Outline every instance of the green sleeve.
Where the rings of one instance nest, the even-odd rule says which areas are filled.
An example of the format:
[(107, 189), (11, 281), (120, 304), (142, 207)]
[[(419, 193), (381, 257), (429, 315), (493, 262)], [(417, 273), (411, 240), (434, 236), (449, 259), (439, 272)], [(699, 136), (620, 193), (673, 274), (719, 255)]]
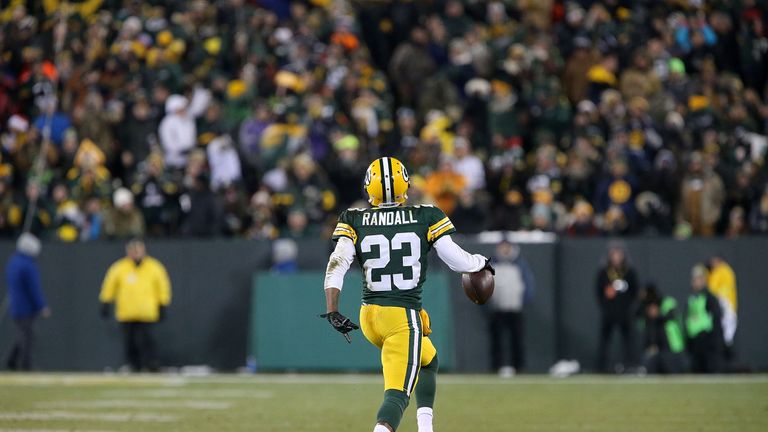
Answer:
[(337, 224), (333, 232), (332, 237), (334, 241), (342, 237), (346, 237), (350, 239), (356, 244), (357, 238), (357, 233), (352, 223), (351, 216), (348, 210), (344, 210), (339, 217)]
[(454, 225), (441, 209), (434, 207), (428, 207), (429, 211), (429, 224), (427, 238), (430, 244), (434, 244), (437, 240), (443, 236), (452, 234), (456, 232)]

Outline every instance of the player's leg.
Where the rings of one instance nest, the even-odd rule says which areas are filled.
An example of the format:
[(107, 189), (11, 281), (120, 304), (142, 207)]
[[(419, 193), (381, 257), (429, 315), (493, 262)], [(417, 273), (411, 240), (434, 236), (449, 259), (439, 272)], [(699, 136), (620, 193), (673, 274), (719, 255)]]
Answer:
[(381, 349), (383, 344), (383, 338), (381, 334), (378, 330), (377, 322), (382, 309), (381, 306), (375, 305), (363, 305), (360, 310), (359, 319), (361, 330), (368, 341), (372, 344)]
[(410, 396), (416, 385), (421, 361), (422, 339), (421, 319), (417, 310), (394, 307), (383, 307), (377, 321), (382, 334), (386, 335), (383, 341), (381, 358), (385, 383), (385, 391), (384, 400), (377, 414), (377, 427), (382, 426), (388, 427), (392, 431), (396, 431), (400, 423), (403, 414), (409, 402)]
[[(368, 341), (380, 349), (383, 347), (383, 338), (379, 330), (379, 323), (382, 326), (388, 324), (382, 315), (382, 307), (377, 305), (363, 305), (360, 310), (359, 319), (361, 330)], [(391, 432), (390, 428), (384, 425), (377, 425), (375, 427), (374, 432)]]
[(433, 409), (436, 393), (437, 375), (439, 368), (438, 358), (436, 349), (431, 341), (428, 337), (422, 337), (422, 344), (421, 367), (419, 373), (418, 380), (415, 391), (417, 404), (417, 423), (419, 432), (433, 432)]

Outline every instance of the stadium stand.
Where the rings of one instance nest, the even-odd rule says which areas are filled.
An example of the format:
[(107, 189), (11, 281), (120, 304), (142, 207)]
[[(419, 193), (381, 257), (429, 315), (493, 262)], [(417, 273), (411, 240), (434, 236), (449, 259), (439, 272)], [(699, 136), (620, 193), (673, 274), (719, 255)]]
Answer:
[[(2, 28), (0, 44), (0, 125), (3, 143), (0, 164), (0, 236), (11, 237), (21, 233), (29, 207), (37, 209), (27, 224), (42, 237), (69, 242), (136, 236), (225, 236), (259, 238), (328, 236), (338, 210), (359, 203), (363, 196), (358, 185), (366, 163), (381, 154), (399, 156), (411, 171), (411, 202), (439, 202), (461, 230), (543, 230), (571, 236), (630, 235), (696, 236), (761, 234), (768, 231), (768, 191), (764, 164), (768, 129), (768, 17), (763, 0), (725, 1), (426, 1), (153, 1), (83, 0), (62, 8), (58, 1), (29, 2), (13, 0), (0, 13)], [(43, 146), (45, 126), (50, 128), (50, 145)], [(45, 163), (35, 165), (42, 148)]]

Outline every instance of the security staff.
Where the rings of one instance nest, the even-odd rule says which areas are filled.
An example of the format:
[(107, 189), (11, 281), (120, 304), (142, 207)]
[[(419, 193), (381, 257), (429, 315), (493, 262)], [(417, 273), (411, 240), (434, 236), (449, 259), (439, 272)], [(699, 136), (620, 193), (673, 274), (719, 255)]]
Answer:
[(126, 247), (127, 256), (114, 263), (109, 269), (104, 280), (99, 298), (102, 305), (101, 312), (103, 318), (109, 318), (110, 306), (114, 304), (116, 320), (122, 324), (126, 360), (132, 371), (139, 371), (143, 370), (156, 371), (158, 367), (155, 351), (155, 345), (151, 330), (153, 325), (164, 318), (166, 309), (171, 300), (171, 285), (165, 268), (157, 259), (147, 256), (144, 243), (140, 240), (132, 240)]

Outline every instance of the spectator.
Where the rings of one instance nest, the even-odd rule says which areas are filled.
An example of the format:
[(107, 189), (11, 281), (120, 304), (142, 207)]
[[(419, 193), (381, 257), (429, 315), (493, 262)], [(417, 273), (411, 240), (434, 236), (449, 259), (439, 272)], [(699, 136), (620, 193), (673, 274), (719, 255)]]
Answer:
[(170, 225), (177, 220), (173, 199), (178, 195), (178, 186), (169, 177), (165, 171), (162, 156), (157, 153), (152, 153), (147, 157), (146, 161), (141, 164), (137, 177), (131, 188), (135, 195), (143, 216), (148, 236), (158, 236), (167, 235), (170, 231)]
[(471, 153), (471, 148), (469, 143), (464, 137), (457, 137), (454, 141), (454, 156), (453, 165), (455, 172), (463, 176), (466, 180), (466, 191), (474, 192), (485, 188), (485, 172), (482, 161), (475, 155)]
[(725, 237), (732, 239), (738, 238), (749, 234), (744, 209), (741, 207), (735, 207), (731, 209), (728, 218), (728, 225), (725, 231)]
[(42, 291), (39, 269), (37, 263), (41, 248), (40, 241), (32, 234), (24, 233), (18, 239), (15, 253), (10, 258), (5, 268), (8, 293), (10, 314), (16, 328), (16, 338), (9, 353), (6, 364), (9, 370), (29, 371), (32, 367), (32, 351), (34, 339), (33, 322), (39, 317), (48, 318), (51, 313)]
[(222, 135), (212, 140), (207, 146), (207, 154), (211, 172), (211, 188), (215, 191), (219, 191), (229, 185), (239, 182), (242, 177), (240, 161), (237, 151), (230, 136), (228, 135)]
[(566, 234), (569, 236), (590, 237), (596, 236), (599, 232), (593, 221), (593, 208), (589, 203), (583, 200), (577, 200), (571, 212), (570, 221), (566, 230)]
[(152, 150), (152, 145), (157, 143), (158, 120), (149, 100), (145, 94), (141, 93), (136, 95), (136, 99), (131, 105), (125, 120), (118, 128), (117, 135), (122, 151), (121, 162), (126, 172), (126, 179), (130, 178), (140, 163), (146, 160)]
[(627, 162), (618, 158), (610, 163), (609, 173), (604, 178), (598, 186), (596, 193), (597, 197), (596, 210), (601, 213), (607, 212), (611, 206), (615, 206), (620, 208), (624, 216), (631, 220), (634, 214), (633, 197), (634, 191), (637, 187), (637, 182), (634, 177), (630, 175)]
[(328, 174), (330, 182), (338, 193), (338, 208), (346, 208), (350, 207), (352, 203), (362, 198), (362, 189), (348, 187), (350, 185), (360, 181), (360, 173), (365, 172), (366, 166), (360, 156), (360, 139), (350, 134), (339, 136), (332, 145), (336, 156), (330, 160), (333, 166), (328, 166), (326, 170)]
[(156, 354), (156, 346), (152, 330), (155, 324), (165, 318), (167, 308), (171, 302), (171, 284), (164, 266), (156, 259), (147, 255), (144, 243), (140, 240), (131, 240), (126, 247), (126, 257), (117, 261), (110, 266), (104, 279), (99, 297), (102, 317), (106, 320), (110, 314), (110, 307), (114, 305), (114, 315), (122, 328), (126, 361), (131, 370), (135, 372), (146, 370), (156, 372), (159, 366)]
[(186, 236), (193, 237), (209, 237), (221, 234), (222, 223), (221, 218), (221, 208), (216, 196), (210, 188), (208, 178), (205, 173), (201, 173), (190, 179), (192, 185), (180, 196), (180, 205), (182, 216), (181, 233)]
[[(520, 247), (505, 239), (497, 247), (495, 256), (491, 260), (496, 271), (497, 281), (495, 292), (490, 301), (491, 311), (490, 330), (492, 367), (500, 376), (508, 378), (521, 371), (525, 366), (524, 319), (523, 310), (525, 306), (532, 298), (535, 286), (533, 274), (528, 263), (520, 254)], [(509, 345), (510, 350), (503, 349)], [(506, 353), (510, 353), (508, 359)]]
[(691, 155), (688, 171), (684, 177), (681, 194), (682, 201), (680, 209), (680, 218), (691, 225), (695, 235), (712, 236), (715, 232), (715, 226), (720, 217), (725, 193), (723, 182), (718, 174), (704, 166), (702, 154), (694, 151)]
[(423, 27), (415, 27), (411, 31), (409, 40), (400, 44), (395, 51), (389, 64), (389, 76), (395, 82), (400, 100), (404, 105), (415, 106), (418, 92), (425, 80), (433, 74), (436, 66), (427, 49), (427, 45), (429, 41), (429, 35)]
[(723, 258), (718, 255), (714, 255), (709, 259), (707, 264), (709, 271), (707, 281), (707, 285), (711, 293), (719, 299), (722, 316), (721, 325), (727, 358), (730, 360), (734, 357), (733, 349), (734, 339), (738, 323), (738, 315), (737, 288), (735, 272), (731, 267)]
[(251, 198), (248, 210), (248, 214), (245, 219), (246, 233), (247, 238), (252, 239), (273, 239), (277, 234), (277, 229), (274, 222), (274, 217), (271, 206), (269, 194), (265, 191), (257, 191)]
[(88, 241), (95, 240), (101, 237), (103, 226), (103, 219), (101, 201), (95, 198), (91, 198), (85, 205), (84, 219), (81, 231), (81, 241)]
[(618, 68), (618, 60), (616, 55), (612, 53), (605, 53), (598, 63), (593, 66), (588, 70), (587, 75), (589, 81), (588, 94), (589, 99), (594, 103), (598, 103), (604, 90), (611, 89), (617, 86), (617, 79), (615, 74)]
[[(637, 298), (638, 282), (636, 273), (630, 264), (626, 251), (622, 245), (614, 244), (609, 246), (606, 265), (598, 272), (596, 283), (596, 293), (601, 312), (600, 336), (598, 354), (598, 369), (603, 372), (615, 371), (620, 373), (632, 365), (632, 329), (631, 322), (633, 310)], [(622, 363), (617, 364), (615, 368), (609, 368), (609, 353), (611, 337), (616, 328), (620, 332), (622, 343)]]
[(104, 232), (110, 238), (123, 239), (143, 236), (145, 228), (142, 214), (134, 205), (134, 197), (130, 190), (124, 188), (120, 188), (113, 194), (113, 203), (114, 207), (107, 212), (104, 221)]
[(54, 218), (52, 223), (53, 227), (56, 231), (56, 238), (61, 241), (66, 242), (73, 242), (78, 240), (80, 235), (80, 230), (84, 221), (84, 217), (77, 203), (69, 197), (69, 190), (65, 184), (57, 184), (53, 189), (52, 197), (55, 208)]
[(303, 153), (296, 156), (291, 162), (291, 170), (288, 177), (289, 183), (284, 197), (286, 208), (291, 209), (300, 208), (308, 220), (310, 231), (314, 230), (325, 221), (326, 214), (336, 206), (336, 196), (323, 172), (307, 153)]
[(426, 180), (426, 191), (431, 197), (439, 208), (449, 215), (453, 212), (457, 204), (458, 198), (465, 189), (467, 182), (465, 177), (454, 170), (453, 160), (444, 156), (440, 163), (439, 169), (428, 176)]
[(643, 365), (647, 372), (653, 374), (679, 374), (685, 370), (684, 358), (685, 342), (681, 319), (677, 311), (677, 303), (674, 298), (661, 295), (654, 284), (648, 284), (642, 294), (642, 319), (644, 334), (644, 356)]
[(298, 272), (298, 246), (293, 239), (284, 238), (276, 240), (273, 244), (272, 251), (272, 266), (271, 271), (280, 274), (292, 274)]
[(301, 207), (295, 207), (288, 212), (286, 223), (286, 229), (284, 230), (283, 237), (296, 240), (312, 238), (317, 235), (315, 227), (309, 223), (309, 219), (306, 212)]
[(723, 336), (721, 324), (722, 320), (722, 312), (719, 300), (710, 291), (707, 285), (707, 269), (702, 265), (697, 265), (692, 269), (691, 276), (692, 293), (689, 295), (685, 318), (685, 324), (688, 350), (691, 357), (691, 371), (695, 373), (717, 373), (720, 369), (722, 350)]
[(753, 233), (758, 234), (768, 234), (768, 186), (766, 186), (759, 197), (757, 197), (756, 202), (753, 204), (750, 216), (750, 228)]
[(174, 94), (168, 97), (165, 103), (166, 115), (161, 122), (159, 128), (160, 143), (165, 153), (165, 163), (171, 168), (183, 168), (186, 164), (187, 155), (195, 146), (197, 142), (197, 133), (195, 119), (204, 113), (210, 101), (211, 95), (209, 91), (201, 88), (194, 88), (191, 104), (184, 96)]
[(485, 230), (487, 226), (486, 221), (486, 217), (487, 211), (475, 196), (469, 191), (464, 190), (460, 195), (455, 209), (452, 215), (451, 219), (455, 226), (460, 232), (468, 234), (476, 234)]
[(259, 166), (260, 146), (261, 139), (264, 132), (273, 122), (272, 114), (269, 110), (265, 103), (260, 103), (254, 108), (252, 116), (243, 121), (239, 130), (239, 139), (240, 149), (246, 163), (255, 168)]
[(36, 129), (41, 132), (47, 127), (50, 127), (50, 138), (54, 145), (61, 147), (64, 139), (64, 132), (71, 127), (71, 119), (69, 115), (57, 109), (57, 102), (55, 97), (51, 96), (43, 96), (38, 99), (38, 106), (40, 110), (40, 115), (34, 120), (33, 124)]

